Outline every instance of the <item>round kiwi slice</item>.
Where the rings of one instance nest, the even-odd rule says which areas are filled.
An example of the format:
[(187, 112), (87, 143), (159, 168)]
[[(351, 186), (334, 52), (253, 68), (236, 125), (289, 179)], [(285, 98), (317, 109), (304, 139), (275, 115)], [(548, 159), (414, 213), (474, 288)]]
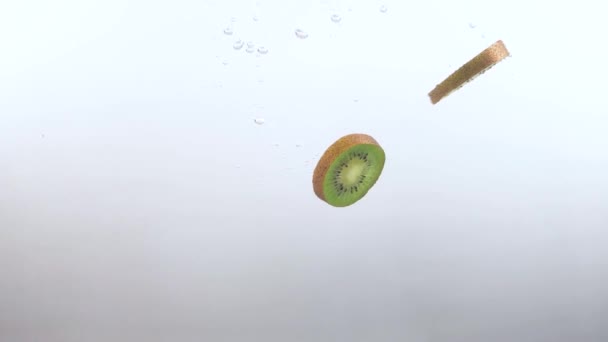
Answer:
[(365, 196), (381, 175), (385, 162), (385, 152), (374, 138), (365, 134), (349, 134), (337, 140), (328, 148), (320, 159), (314, 171), (313, 178), (313, 188), (316, 195), (322, 200), (335, 207), (344, 207), (353, 204)]

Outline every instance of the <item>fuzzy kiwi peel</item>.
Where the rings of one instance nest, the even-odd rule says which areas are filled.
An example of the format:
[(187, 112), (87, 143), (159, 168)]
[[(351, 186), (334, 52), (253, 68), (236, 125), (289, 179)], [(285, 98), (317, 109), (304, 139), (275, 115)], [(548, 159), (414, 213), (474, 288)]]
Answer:
[(313, 188), (316, 195), (322, 200), (335, 207), (345, 207), (353, 204), (363, 198), (375, 184), (382, 172), (385, 162), (385, 151), (374, 138), (366, 134), (354, 133), (342, 137), (329, 146), (319, 161), (313, 173)]

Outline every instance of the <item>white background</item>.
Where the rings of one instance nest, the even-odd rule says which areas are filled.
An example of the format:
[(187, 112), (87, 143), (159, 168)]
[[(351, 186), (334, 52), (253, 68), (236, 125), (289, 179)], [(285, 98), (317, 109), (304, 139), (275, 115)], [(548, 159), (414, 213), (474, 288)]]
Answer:
[[(375, 341), (604, 341), (608, 339), (608, 109), (605, 100), (608, 55), (604, 36), (608, 29), (602, 1), (292, 1), (276, 1), (0, 0), (0, 342), (119, 341)], [(382, 177), (365, 198), (349, 208), (334, 208), (317, 199), (312, 190), (312, 171), (324, 149), (339, 137), (354, 132), (370, 134), (383, 146), (388, 157)], [(513, 55), (433, 107), (427, 93), (456, 68), (500, 38)], [(268, 48), (267, 55), (232, 48), (237, 39)], [(309, 37), (300, 40), (293, 31), (303, 29)], [(343, 18), (338, 24), (329, 19), (335, 12)]]

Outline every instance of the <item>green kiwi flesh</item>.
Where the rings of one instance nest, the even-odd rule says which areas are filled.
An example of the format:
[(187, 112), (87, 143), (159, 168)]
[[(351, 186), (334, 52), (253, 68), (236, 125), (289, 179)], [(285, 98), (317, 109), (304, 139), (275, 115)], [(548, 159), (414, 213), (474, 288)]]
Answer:
[(349, 148), (338, 155), (329, 166), (323, 182), (323, 195), (325, 201), (332, 206), (343, 207), (351, 205), (363, 198), (374, 185), (382, 173), (385, 161), (385, 154), (383, 150), (379, 145), (371, 144), (358, 144)]

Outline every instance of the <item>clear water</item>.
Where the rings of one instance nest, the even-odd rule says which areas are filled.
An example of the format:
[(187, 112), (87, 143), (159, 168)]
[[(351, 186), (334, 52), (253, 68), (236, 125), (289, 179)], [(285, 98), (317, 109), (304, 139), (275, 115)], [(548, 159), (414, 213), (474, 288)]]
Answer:
[[(70, 342), (75, 341), (451, 341), (606, 341), (608, 296), (608, 123), (604, 89), (608, 52), (601, 43), (608, 28), (601, 3), (509, 1), (499, 7), (475, 1), (199, 1), (155, 2), (139, 0), (75, 1), (0, 1), (0, 341)], [(386, 166), (374, 188), (359, 202), (348, 208), (332, 208), (313, 195), (312, 174), (325, 149), (339, 137), (353, 132), (370, 134), (385, 148)], [(427, 93), (462, 64), (500, 38), (513, 55), (436, 105), (431, 105)], [(339, 13), (339, 24), (330, 18)]]

